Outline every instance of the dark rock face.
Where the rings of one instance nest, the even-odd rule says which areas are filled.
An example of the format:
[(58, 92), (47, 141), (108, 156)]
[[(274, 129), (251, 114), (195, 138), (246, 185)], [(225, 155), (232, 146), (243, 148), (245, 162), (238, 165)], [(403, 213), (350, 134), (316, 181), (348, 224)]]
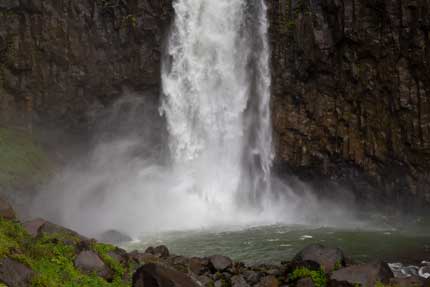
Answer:
[[(292, 172), (307, 180), (321, 177), (351, 187), (361, 202), (380, 201), (397, 201), (405, 207), (423, 201), (430, 204), (430, 0), (407, 1), (395, 0), (319, 0), (266, 0), (269, 9), (273, 80), (273, 121), (277, 153), (276, 166), (279, 173)], [(153, 104), (152, 112), (157, 115), (160, 87), (160, 63), (163, 40), (172, 17), (172, 1), (135, 0), (113, 1), (60, 0), (32, 1), (7, 0), (0, 3), (0, 122), (58, 126), (68, 131), (85, 131), (92, 126), (99, 113), (127, 89), (139, 92)]]
[(355, 265), (341, 269), (337, 271), (333, 272), (330, 282), (330, 286), (354, 286), (357, 284), (361, 284), (361, 286), (374, 286), (378, 282), (388, 284), (393, 277), (393, 274), (389, 267), (386, 263), (382, 262), (377, 262), (373, 263), (359, 265)]
[(47, 222), (46, 220), (38, 218), (38, 219), (31, 220), (23, 223), (23, 226), (28, 233), (33, 237), (35, 237), (40, 234), (39, 233), (40, 228)]
[(149, 263), (151, 264), (146, 264), (137, 270), (133, 276), (133, 287), (195, 287), (199, 286), (189, 277), (183, 273), (177, 271), (157, 264)]
[(413, 1), (387, 0), (374, 1), (364, 0), (353, 0), (337, 1), (331, 0), (307, 1), (268, 0), (271, 30), (273, 81), (273, 122), (277, 147), (277, 165), (280, 172), (294, 172), (307, 179), (321, 176), (349, 186), (356, 191), (358, 198), (364, 202), (374, 198), (396, 200), (404, 206), (412, 199), (430, 202), (430, 62), (430, 2), (426, 0)]
[(319, 244), (313, 244), (306, 247), (296, 255), (293, 261), (300, 262), (304, 262), (309, 261), (313, 262), (318, 263), (321, 268), (326, 272), (331, 272), (337, 268), (345, 267), (345, 257), (342, 251), (338, 248), (333, 248), (325, 247)]
[(19, 287), (25, 287), (30, 286), (31, 279), (34, 275), (33, 271), (24, 265), (16, 261), (12, 260), (8, 258), (5, 258), (0, 261), (0, 281), (8, 286)]
[(145, 91), (145, 95), (153, 96), (158, 101), (160, 81), (160, 66), (161, 44), (171, 16), (171, 1), (137, 1), (133, 0), (117, 1), (56, 0), (38, 1), (10, 1), (1, 1), (0, 10), (0, 122), (8, 122), (29, 125), (33, 122), (59, 126), (65, 128), (84, 130), (91, 124), (93, 114), (119, 96), (125, 88), (136, 91)]

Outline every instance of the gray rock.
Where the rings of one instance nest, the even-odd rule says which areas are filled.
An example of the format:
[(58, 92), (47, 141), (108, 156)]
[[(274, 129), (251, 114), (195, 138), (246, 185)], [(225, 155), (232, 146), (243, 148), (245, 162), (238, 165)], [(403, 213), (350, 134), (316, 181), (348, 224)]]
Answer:
[(217, 280), (216, 282), (215, 280), (214, 287), (223, 287), (223, 281), (221, 280)]
[(71, 236), (69, 237), (74, 237), (80, 240), (87, 240), (89, 239), (72, 230), (56, 224), (47, 221), (39, 227), (38, 232), (40, 234), (46, 234), (50, 235), (55, 234), (63, 234)]
[(374, 262), (372, 263), (359, 265), (355, 265), (338, 270), (332, 273), (330, 280), (331, 286), (335, 287), (338, 286), (344, 286), (345, 284), (349, 284), (353, 286), (357, 284), (360, 284), (365, 287), (370, 287), (374, 286), (378, 281), (387, 285), (394, 276), (391, 270), (387, 264), (383, 262)]
[(33, 220), (24, 222), (23, 225), (23, 226), (28, 233), (33, 237), (35, 237), (39, 234), (39, 230), (41, 226), (47, 222), (46, 220), (39, 218)]
[(231, 286), (234, 287), (248, 287), (250, 286), (247, 282), (242, 275), (236, 275), (231, 278)]
[(209, 264), (212, 269), (216, 271), (224, 271), (232, 267), (233, 263), (231, 259), (225, 256), (219, 255), (215, 255), (210, 257), (209, 258)]
[(76, 267), (83, 272), (88, 274), (95, 273), (100, 276), (106, 279), (111, 279), (112, 273), (110, 269), (106, 265), (99, 256), (98, 254), (92, 251), (83, 251), (78, 254), (74, 262)]
[(170, 268), (153, 263), (149, 263), (142, 266), (134, 273), (132, 283), (132, 287), (198, 287), (199, 285), (193, 281), (190, 277), (185, 274)]
[(306, 247), (301, 251), (294, 257), (293, 261), (300, 262), (311, 261), (319, 264), (323, 268), (325, 272), (331, 272), (337, 267), (345, 267), (345, 257), (342, 251), (338, 248), (333, 248), (325, 247), (319, 244), (313, 244)]
[(3, 258), (5, 259), (0, 260), (0, 281), (10, 287), (26, 287), (30, 286), (31, 279), (34, 275), (34, 273), (31, 269), (24, 265), (14, 260), (7, 258)]
[(168, 249), (165, 245), (161, 245), (154, 248), (154, 252), (153, 254), (161, 258), (166, 258), (170, 256), (170, 253)]
[(115, 230), (109, 230), (105, 232), (104, 232), (98, 236), (97, 235), (97, 240), (104, 243), (116, 245), (123, 243), (132, 241), (131, 237), (119, 231)]
[(247, 270), (243, 272), (243, 276), (245, 277), (246, 281), (252, 285), (253, 285), (257, 284), (260, 280), (262, 276), (263, 275), (258, 272), (250, 270)]

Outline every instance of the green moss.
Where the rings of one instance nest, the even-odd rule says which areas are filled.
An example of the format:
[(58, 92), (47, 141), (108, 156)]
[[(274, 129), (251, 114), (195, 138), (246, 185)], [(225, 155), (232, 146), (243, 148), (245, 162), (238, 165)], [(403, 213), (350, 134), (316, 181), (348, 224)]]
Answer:
[(115, 247), (111, 245), (100, 243), (95, 243), (92, 245), (92, 249), (99, 254), (99, 255), (105, 263), (114, 273), (114, 281), (121, 281), (125, 274), (126, 270), (120, 263), (109, 255), (109, 252), (115, 251)]
[(0, 217), (0, 258), (11, 255), (14, 252), (19, 252), (20, 247), (24, 244), (27, 239), (28, 241), (28, 236), (22, 226), (14, 222), (5, 220)]
[(316, 287), (323, 287), (327, 286), (327, 276), (323, 270), (321, 269), (317, 271), (306, 269), (308, 268), (301, 267), (303, 268), (298, 268), (294, 270), (290, 276), (290, 279), (294, 281), (303, 278), (311, 278), (313, 282)]
[(122, 25), (129, 26), (133, 28), (136, 28), (137, 26), (137, 19), (135, 15), (130, 15), (132, 14), (128, 15), (123, 18)]
[(0, 126), (0, 186), (14, 186), (20, 181), (24, 181), (36, 184), (41, 183), (51, 174), (52, 166), (45, 152), (35, 142), (31, 135), (26, 132), (13, 129), (1, 128)]
[(95, 274), (91, 275), (84, 274), (74, 267), (74, 259), (76, 258), (75, 241), (77, 237), (71, 234), (63, 233), (44, 235), (33, 238), (27, 233), (19, 223), (4, 220), (0, 218), (0, 258), (8, 257), (18, 261), (30, 267), (36, 274), (32, 282), (32, 286), (39, 287), (76, 287), (80, 286), (97, 287), (120, 287), (131, 286), (130, 282), (123, 282), (122, 277), (126, 269), (107, 254), (109, 251), (114, 250), (115, 247), (103, 244), (94, 244), (94, 248), (100, 255), (104, 261), (115, 273), (115, 278), (111, 284)]

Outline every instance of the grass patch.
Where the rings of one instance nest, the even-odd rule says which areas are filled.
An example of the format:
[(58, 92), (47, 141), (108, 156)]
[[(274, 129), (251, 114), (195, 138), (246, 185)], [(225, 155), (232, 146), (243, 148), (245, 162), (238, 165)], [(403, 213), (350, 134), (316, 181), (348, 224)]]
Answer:
[(316, 287), (323, 287), (327, 286), (327, 276), (324, 271), (324, 270), (321, 269), (316, 271), (306, 268), (302, 267), (303, 268), (298, 268), (294, 270), (290, 276), (290, 279), (294, 281), (294, 280), (298, 280), (302, 278), (311, 278), (315, 286)]
[(115, 273), (115, 278), (111, 284), (102, 278), (96, 275), (89, 275), (81, 273), (74, 265), (74, 260), (76, 257), (76, 238), (68, 234), (53, 234), (40, 236), (33, 238), (29, 235), (19, 223), (5, 220), (0, 218), (0, 259), (8, 257), (28, 266), (36, 273), (31, 286), (38, 287), (78, 287), (82, 286), (93, 287), (122, 287), (131, 286), (131, 282), (124, 282), (122, 279), (126, 271), (127, 266), (123, 266), (113, 258), (108, 255), (108, 252), (115, 250), (115, 247), (105, 244), (94, 243), (93, 247), (99, 254), (103, 260)]
[(32, 184), (38, 184), (44, 182), (52, 172), (52, 165), (48, 158), (47, 154), (43, 150), (34, 140), (30, 134), (24, 131), (0, 127), (0, 186), (12, 187), (16, 185), (21, 181), (28, 182)]

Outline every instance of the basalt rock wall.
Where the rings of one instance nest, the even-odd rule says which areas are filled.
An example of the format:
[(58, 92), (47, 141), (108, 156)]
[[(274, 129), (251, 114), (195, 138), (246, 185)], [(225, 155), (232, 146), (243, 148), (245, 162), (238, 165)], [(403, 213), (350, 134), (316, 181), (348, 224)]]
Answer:
[[(269, 10), (273, 81), (273, 123), (276, 142), (276, 169), (279, 174), (297, 174), (303, 179), (318, 182), (338, 183), (352, 189), (362, 202), (385, 200), (405, 204), (405, 200), (430, 203), (430, 0), (267, 0)], [(34, 125), (59, 127), (67, 133), (74, 131), (80, 133), (90, 130), (99, 112), (129, 90), (146, 97), (156, 115), (160, 91), (160, 64), (163, 42), (173, 15), (171, 0), (0, 0), (0, 123), (30, 127)], [(318, 188), (323, 194), (328, 189)]]
[(408, 201), (430, 202), (430, 0), (405, 1), (401, 0), (268, 0), (271, 23), (271, 31), (273, 82), (273, 120), (277, 143), (277, 167), (280, 172), (294, 172), (305, 178), (321, 177), (345, 184), (354, 190), (360, 199), (394, 200), (403, 205)]
[(23, 126), (38, 124), (45, 126), (50, 125), (70, 130), (84, 130), (91, 125), (95, 114), (127, 91), (138, 92), (148, 97), (150, 102), (158, 102), (160, 79), (161, 45), (171, 17), (171, 1), (162, 0), (0, 0), (0, 122)]

